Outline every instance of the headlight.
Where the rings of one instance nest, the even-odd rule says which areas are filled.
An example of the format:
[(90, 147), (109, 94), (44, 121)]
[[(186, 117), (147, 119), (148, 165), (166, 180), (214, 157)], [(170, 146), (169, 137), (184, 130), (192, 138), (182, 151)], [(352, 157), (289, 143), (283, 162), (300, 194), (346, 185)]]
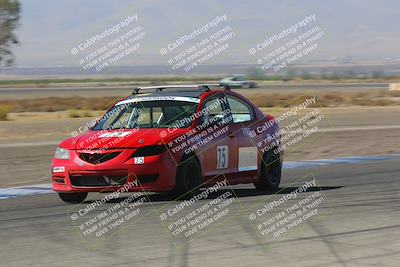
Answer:
[(69, 159), (69, 151), (66, 149), (59, 147), (58, 146), (55, 152), (55, 156), (53, 156), (57, 159)]

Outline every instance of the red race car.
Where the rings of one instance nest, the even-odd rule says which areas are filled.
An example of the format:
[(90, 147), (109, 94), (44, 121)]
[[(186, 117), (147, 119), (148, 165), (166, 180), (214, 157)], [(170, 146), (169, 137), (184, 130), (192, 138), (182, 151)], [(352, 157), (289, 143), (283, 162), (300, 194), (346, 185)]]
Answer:
[(232, 91), (227, 86), (213, 85), (169, 85), (137, 88), (131, 95), (119, 101), (100, 118), (96, 120), (87, 132), (68, 139), (60, 143), (56, 150), (52, 165), (52, 187), (59, 195), (62, 200), (69, 203), (79, 203), (85, 200), (88, 192), (104, 192), (117, 191), (122, 188), (126, 191), (174, 192), (180, 196), (191, 196), (201, 187), (209, 187), (222, 180), (230, 184), (253, 183), (259, 190), (276, 190), (280, 184), (283, 152), (280, 142), (280, 132), (278, 122), (271, 115), (266, 116), (246, 98)]

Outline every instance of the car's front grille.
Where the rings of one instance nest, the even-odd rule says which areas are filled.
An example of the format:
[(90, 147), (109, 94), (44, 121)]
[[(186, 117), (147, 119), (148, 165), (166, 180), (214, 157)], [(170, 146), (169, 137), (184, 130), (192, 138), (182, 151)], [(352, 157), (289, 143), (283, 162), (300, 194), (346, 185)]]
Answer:
[(110, 160), (114, 158), (120, 154), (120, 152), (99, 153), (91, 153), (79, 152), (78, 155), (81, 160), (82, 158), (82, 160), (92, 164), (99, 164)]
[(76, 173), (70, 173), (70, 180), (72, 185), (77, 186), (88, 186), (86, 187), (95, 186), (117, 186), (124, 185), (128, 179), (128, 175), (127, 171), (113, 171), (111, 172), (106, 172), (80, 173), (82, 172)]

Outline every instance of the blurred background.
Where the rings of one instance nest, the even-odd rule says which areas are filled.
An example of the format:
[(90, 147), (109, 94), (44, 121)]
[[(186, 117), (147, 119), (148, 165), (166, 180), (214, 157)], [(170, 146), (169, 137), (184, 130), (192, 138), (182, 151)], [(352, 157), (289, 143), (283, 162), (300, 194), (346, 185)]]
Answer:
[[(130, 266), (134, 265), (157, 266), (398, 266), (400, 251), (399, 235), (400, 203), (399, 165), (400, 153), (400, 35), (399, 20), (400, 0), (296, 0), (264, 1), (210, 0), (194, 1), (174, 0), (118, 1), (96, 0), (0, 0), (0, 238), (3, 242), (0, 252), (0, 266)], [(229, 206), (229, 213), (218, 223), (176, 246), (170, 233), (160, 219), (163, 209), (181, 204), (161, 194), (146, 193), (150, 201), (140, 206), (142, 217), (134, 222), (127, 222), (106, 241), (89, 250), (71, 218), (71, 207), (61, 202), (51, 189), (51, 160), (59, 142), (85, 130), (86, 123), (102, 114), (119, 99), (130, 95), (135, 87), (142, 85), (225, 83), (255, 103), (264, 113), (279, 116), (310, 97), (317, 102), (281, 123), (284, 127), (314, 109), (323, 114), (316, 131), (285, 150), (282, 180), (279, 193), (273, 194), (256, 191), (252, 183), (219, 189), (218, 193), (230, 191), (237, 205)], [(293, 192), (311, 177), (317, 185), (300, 194), (296, 201), (308, 199), (311, 193), (322, 195), (325, 201), (316, 208), (317, 216), (299, 222), (295, 219), (287, 233), (272, 239), (262, 238), (248, 215), (272, 200)], [(286, 202), (265, 214), (271, 219), (282, 217), (291, 206)], [(186, 208), (185, 212), (203, 210), (207, 201), (217, 200), (214, 195)], [(127, 198), (122, 197), (107, 201), (101, 209), (105, 210)], [(318, 119), (319, 115), (302, 121), (306, 124)], [(99, 194), (92, 194), (91, 199), (100, 198)]]

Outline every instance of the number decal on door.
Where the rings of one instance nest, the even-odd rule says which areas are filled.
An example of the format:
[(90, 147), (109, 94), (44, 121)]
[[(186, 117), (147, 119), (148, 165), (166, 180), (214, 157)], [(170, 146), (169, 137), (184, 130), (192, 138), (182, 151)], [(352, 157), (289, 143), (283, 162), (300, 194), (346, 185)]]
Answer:
[(222, 146), (217, 146), (217, 169), (221, 169), (228, 168), (228, 146), (226, 145)]

